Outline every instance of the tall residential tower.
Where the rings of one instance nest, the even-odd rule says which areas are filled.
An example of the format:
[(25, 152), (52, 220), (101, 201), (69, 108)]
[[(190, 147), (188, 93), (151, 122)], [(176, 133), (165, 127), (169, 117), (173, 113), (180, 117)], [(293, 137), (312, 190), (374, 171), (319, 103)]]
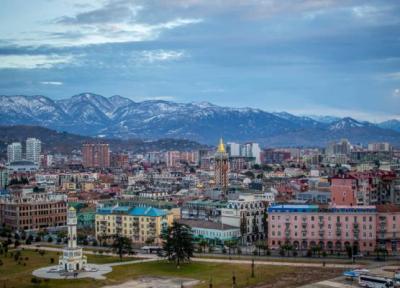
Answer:
[(39, 164), (40, 160), (41, 148), (41, 142), (39, 139), (33, 138), (27, 138), (26, 143), (26, 160), (30, 161), (36, 164)]

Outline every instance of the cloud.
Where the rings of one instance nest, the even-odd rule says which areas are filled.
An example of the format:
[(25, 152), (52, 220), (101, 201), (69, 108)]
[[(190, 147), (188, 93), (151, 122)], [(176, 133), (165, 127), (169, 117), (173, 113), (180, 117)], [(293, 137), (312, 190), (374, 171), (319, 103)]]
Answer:
[(139, 11), (143, 9), (143, 7), (139, 5), (134, 5), (133, 3), (124, 1), (111, 1), (102, 7), (90, 11), (79, 13), (74, 16), (65, 16), (58, 18), (55, 22), (59, 24), (77, 25), (84, 24), (109, 23), (118, 23), (122, 21), (126, 21), (133, 20), (136, 16)]
[(398, 88), (397, 88), (393, 90), (392, 96), (397, 99), (400, 99), (400, 89)]
[(55, 31), (49, 32), (30, 33), (28, 37), (16, 39), (8, 39), (8, 43), (24, 46), (39, 46), (62, 47), (74, 47), (115, 43), (139, 42), (146, 41), (152, 41), (158, 39), (163, 32), (188, 25), (202, 22), (202, 19), (195, 19), (177, 18), (172, 20), (155, 24), (139, 23), (135, 22), (131, 23), (126, 22), (116, 23), (99, 23), (83, 25), (69, 26), (62, 25), (62, 27), (58, 27)]
[(75, 61), (75, 57), (71, 55), (0, 55), (0, 69), (49, 69), (59, 65), (71, 64)]
[(186, 56), (185, 52), (183, 51), (165, 50), (159, 49), (161, 50), (151, 50), (143, 51), (140, 53), (140, 57), (139, 61), (144, 62), (152, 63), (157, 62), (164, 62), (177, 60), (182, 58)]
[(372, 113), (369, 111), (364, 111), (353, 109), (347, 109), (330, 107), (317, 105), (311, 106), (306, 109), (284, 109), (288, 112), (296, 115), (309, 116), (307, 115), (327, 116), (325, 115), (340, 117), (351, 117), (361, 121), (368, 121), (373, 123), (377, 123), (392, 119), (396, 119), (400, 116), (397, 114), (392, 114), (375, 111)]
[(135, 97), (135, 100), (138, 101), (170, 101), (175, 100), (175, 97), (171, 96), (145, 96), (141, 97)]
[(386, 78), (394, 80), (400, 80), (400, 72), (392, 72), (394, 73), (389, 73), (384, 75), (384, 78)]
[(40, 84), (47, 85), (51, 85), (58, 86), (63, 85), (63, 82), (55, 81), (43, 81), (41, 82), (40, 83)]

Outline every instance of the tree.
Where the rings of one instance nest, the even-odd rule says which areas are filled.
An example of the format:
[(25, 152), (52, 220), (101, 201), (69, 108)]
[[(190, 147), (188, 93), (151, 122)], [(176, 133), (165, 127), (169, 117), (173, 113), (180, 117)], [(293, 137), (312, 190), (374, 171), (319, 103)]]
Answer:
[(205, 253), (205, 250), (208, 245), (208, 244), (207, 240), (203, 239), (201, 239), (198, 243), (198, 244), (202, 251), (203, 252)]
[(179, 269), (180, 262), (190, 261), (190, 259), (193, 255), (194, 249), (193, 240), (193, 236), (190, 227), (184, 224), (179, 223), (174, 220), (173, 224), (162, 232), (163, 246), (163, 250), (165, 251), (166, 255), (170, 261), (174, 261)]
[(240, 230), (242, 245), (244, 245), (245, 241), (245, 237), (247, 233), (247, 222), (246, 217), (244, 212), (241, 218), (240, 226)]
[(121, 260), (124, 253), (130, 253), (132, 250), (132, 243), (131, 239), (119, 235), (115, 235), (113, 244), (112, 245), (113, 251), (118, 254)]
[(155, 240), (154, 237), (150, 237), (146, 239), (145, 243), (146, 245), (150, 245), (154, 244)]
[(224, 242), (224, 245), (228, 247), (229, 255), (231, 254), (231, 251), (236, 251), (234, 250), (238, 247), (237, 242), (238, 241), (232, 240), (228, 240)]

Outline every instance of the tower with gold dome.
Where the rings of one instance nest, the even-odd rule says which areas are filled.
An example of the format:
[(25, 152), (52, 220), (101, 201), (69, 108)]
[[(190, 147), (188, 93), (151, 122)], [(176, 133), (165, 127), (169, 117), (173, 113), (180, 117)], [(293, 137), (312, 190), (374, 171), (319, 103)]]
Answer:
[(228, 180), (229, 162), (228, 155), (225, 148), (225, 145), (222, 138), (221, 137), (215, 156), (215, 181), (216, 187), (220, 188), (222, 192), (222, 196), (225, 197), (228, 186)]

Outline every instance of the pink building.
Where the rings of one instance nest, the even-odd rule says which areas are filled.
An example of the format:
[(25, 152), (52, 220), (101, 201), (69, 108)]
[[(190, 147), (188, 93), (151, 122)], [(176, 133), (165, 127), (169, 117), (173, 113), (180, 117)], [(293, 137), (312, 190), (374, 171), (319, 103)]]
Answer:
[(355, 172), (351, 172), (335, 176), (336, 177), (331, 178), (331, 185), (332, 203), (339, 205), (373, 205), (391, 203), (399, 203), (400, 199), (399, 193), (395, 188), (396, 174), (393, 172), (380, 170), (376, 171)]
[(390, 204), (383, 205), (377, 205), (377, 235), (376, 233), (377, 241), (377, 247), (385, 249), (391, 254), (397, 254), (397, 252), (400, 248), (400, 207), (396, 205)]
[(356, 198), (356, 194), (357, 180), (353, 177), (349, 175), (343, 175), (339, 175), (331, 179), (331, 195), (332, 203), (339, 205), (356, 205), (357, 201)]
[(357, 247), (359, 251), (365, 251), (374, 252), (376, 245), (377, 210), (375, 206), (335, 206), (313, 205), (275, 205), (268, 207), (268, 244), (271, 249), (277, 249), (286, 243), (290, 243), (296, 250), (306, 250), (310, 248), (319, 246), (326, 251), (344, 251), (346, 246), (353, 246)]

